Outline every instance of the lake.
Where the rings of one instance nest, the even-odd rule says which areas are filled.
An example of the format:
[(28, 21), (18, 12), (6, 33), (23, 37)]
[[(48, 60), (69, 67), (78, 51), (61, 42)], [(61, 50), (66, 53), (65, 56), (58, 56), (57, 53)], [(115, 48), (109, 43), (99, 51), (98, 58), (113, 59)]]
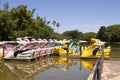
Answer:
[(114, 44), (112, 45), (111, 46), (111, 54), (110, 57), (111, 55), (110, 59), (115, 60), (120, 60), (120, 44)]
[[(87, 80), (87, 79), (95, 64), (96, 60), (94, 59), (71, 59), (63, 57), (49, 56), (47, 56), (31, 62), (14, 61), (5, 61), (1, 60), (0, 63), (0, 80)], [(110, 59), (115, 60), (120, 60), (120, 45), (111, 45), (111, 55)]]
[(85, 80), (87, 79), (95, 64), (95, 61), (97, 60), (90, 60), (78, 59), (74, 60), (72, 59), (68, 59), (64, 57), (55, 57), (49, 56), (51, 57), (45, 57), (35, 61), (29, 62), (13, 61), (1, 61), (0, 64), (0, 80)]

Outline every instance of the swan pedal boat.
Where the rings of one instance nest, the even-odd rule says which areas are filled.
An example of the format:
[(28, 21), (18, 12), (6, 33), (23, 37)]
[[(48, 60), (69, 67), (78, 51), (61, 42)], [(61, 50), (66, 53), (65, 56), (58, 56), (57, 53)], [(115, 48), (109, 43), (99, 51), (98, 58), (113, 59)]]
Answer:
[[(92, 42), (95, 42), (93, 44), (89, 46), (85, 49), (82, 51), (81, 58), (99, 58), (102, 52), (101, 48), (100, 50), (101, 46), (104, 46), (106, 45), (106, 42), (103, 42), (98, 39), (91, 39)], [(109, 46), (105, 47), (104, 47), (103, 52), (104, 50), (104, 58), (108, 59), (109, 58), (110, 58), (111, 47)]]
[(57, 43), (57, 47), (56, 45), (52, 50), (53, 55), (61, 55), (72, 54), (73, 52), (72, 45), (73, 47), (73, 42), (65, 41), (61, 41)]

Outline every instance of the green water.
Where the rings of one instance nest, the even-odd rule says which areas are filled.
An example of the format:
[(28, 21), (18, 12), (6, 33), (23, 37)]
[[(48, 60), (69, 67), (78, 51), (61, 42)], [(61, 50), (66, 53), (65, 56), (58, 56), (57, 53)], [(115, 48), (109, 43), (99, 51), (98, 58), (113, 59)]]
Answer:
[(111, 45), (111, 52), (110, 59), (113, 60), (120, 60), (120, 44), (113, 44), (115, 45)]
[[(13, 61), (5, 61), (1, 60), (0, 63), (0, 80), (87, 80), (87, 79), (95, 64), (96, 60), (94, 60), (88, 59), (90, 60), (84, 59), (69, 59), (61, 57), (56, 57), (48, 56), (50, 57), (45, 57), (35, 61), (29, 62)], [(120, 60), (120, 45), (111, 45), (111, 55), (110, 59), (113, 60)]]
[(59, 57), (45, 57), (41, 59), (36, 61), (30, 62), (11, 61), (1, 61), (0, 64), (0, 80), (87, 80), (87, 79), (95, 64), (95, 60), (82, 60), (78, 59), (76, 60), (70, 59)]

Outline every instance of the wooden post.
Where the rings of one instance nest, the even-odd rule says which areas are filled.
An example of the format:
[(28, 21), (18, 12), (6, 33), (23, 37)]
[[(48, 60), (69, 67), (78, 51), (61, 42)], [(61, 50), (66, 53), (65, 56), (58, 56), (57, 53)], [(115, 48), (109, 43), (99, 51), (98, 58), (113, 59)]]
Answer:
[(82, 66), (81, 57), (80, 60), (80, 72), (82, 70)]
[(69, 68), (69, 61), (67, 57), (67, 71)]
[(67, 43), (67, 58), (69, 55), (69, 48)]
[(2, 59), (5, 55), (5, 43), (2, 47), (3, 48), (3, 52)]
[(82, 48), (81, 44), (79, 44), (80, 56), (82, 55)]

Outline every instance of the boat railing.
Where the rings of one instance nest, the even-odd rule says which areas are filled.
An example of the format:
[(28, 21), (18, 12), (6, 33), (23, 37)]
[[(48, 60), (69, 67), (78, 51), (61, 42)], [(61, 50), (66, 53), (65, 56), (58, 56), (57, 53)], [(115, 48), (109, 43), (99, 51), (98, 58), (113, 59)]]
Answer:
[(100, 58), (97, 60), (94, 73), (93, 74), (93, 79), (91, 80), (101, 80), (101, 76), (103, 67), (104, 59), (104, 50), (102, 50), (101, 53)]

